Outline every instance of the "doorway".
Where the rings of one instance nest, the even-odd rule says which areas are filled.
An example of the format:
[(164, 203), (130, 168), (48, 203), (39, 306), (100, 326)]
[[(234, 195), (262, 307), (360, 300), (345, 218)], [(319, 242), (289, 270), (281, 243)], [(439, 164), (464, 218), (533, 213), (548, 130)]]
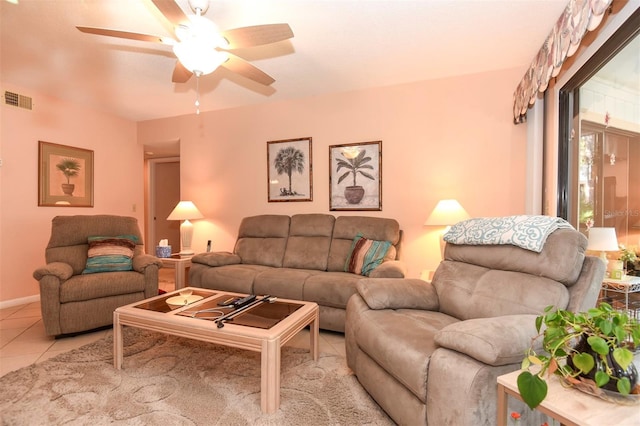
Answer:
[(180, 252), (180, 222), (165, 220), (180, 200), (180, 157), (170, 157), (172, 158), (149, 159), (149, 209), (148, 226), (149, 234), (147, 239), (150, 243), (147, 250), (148, 253), (155, 255), (155, 248), (161, 239), (167, 239), (172, 248), (172, 253)]

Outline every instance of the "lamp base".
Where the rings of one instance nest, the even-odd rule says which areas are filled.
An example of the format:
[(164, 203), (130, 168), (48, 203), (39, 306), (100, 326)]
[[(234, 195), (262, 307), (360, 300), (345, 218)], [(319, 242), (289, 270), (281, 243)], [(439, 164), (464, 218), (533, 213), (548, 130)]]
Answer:
[(182, 251), (178, 253), (181, 257), (190, 256), (196, 255), (194, 254), (196, 253), (192, 250), (185, 250), (187, 251)]

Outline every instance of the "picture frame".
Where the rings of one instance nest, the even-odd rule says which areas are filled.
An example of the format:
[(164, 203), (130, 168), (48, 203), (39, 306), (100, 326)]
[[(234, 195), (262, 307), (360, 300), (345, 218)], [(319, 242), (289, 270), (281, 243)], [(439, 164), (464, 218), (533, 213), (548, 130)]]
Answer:
[(38, 176), (38, 206), (65, 207), (93, 207), (94, 159), (94, 151), (65, 145), (39, 141)]
[(331, 211), (382, 211), (382, 141), (364, 142), (329, 146), (329, 198)]
[(268, 202), (290, 202), (313, 201), (312, 162), (312, 137), (272, 141), (267, 141), (267, 161), (268, 179), (267, 184)]

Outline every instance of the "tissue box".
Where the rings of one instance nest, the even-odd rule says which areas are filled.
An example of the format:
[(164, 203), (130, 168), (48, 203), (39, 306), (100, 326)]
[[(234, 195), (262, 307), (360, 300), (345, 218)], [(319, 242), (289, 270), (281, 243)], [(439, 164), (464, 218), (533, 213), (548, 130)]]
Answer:
[(156, 257), (161, 258), (170, 258), (171, 256), (171, 246), (156, 246)]

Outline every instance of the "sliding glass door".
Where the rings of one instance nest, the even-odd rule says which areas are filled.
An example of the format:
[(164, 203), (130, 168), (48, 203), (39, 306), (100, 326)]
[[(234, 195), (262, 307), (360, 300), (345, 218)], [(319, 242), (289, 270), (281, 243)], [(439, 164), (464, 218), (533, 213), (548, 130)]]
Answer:
[(558, 182), (558, 216), (564, 217), (583, 233), (590, 227), (615, 227), (619, 243), (632, 246), (640, 246), (640, 44), (639, 14), (637, 11), (560, 91), (560, 112)]

